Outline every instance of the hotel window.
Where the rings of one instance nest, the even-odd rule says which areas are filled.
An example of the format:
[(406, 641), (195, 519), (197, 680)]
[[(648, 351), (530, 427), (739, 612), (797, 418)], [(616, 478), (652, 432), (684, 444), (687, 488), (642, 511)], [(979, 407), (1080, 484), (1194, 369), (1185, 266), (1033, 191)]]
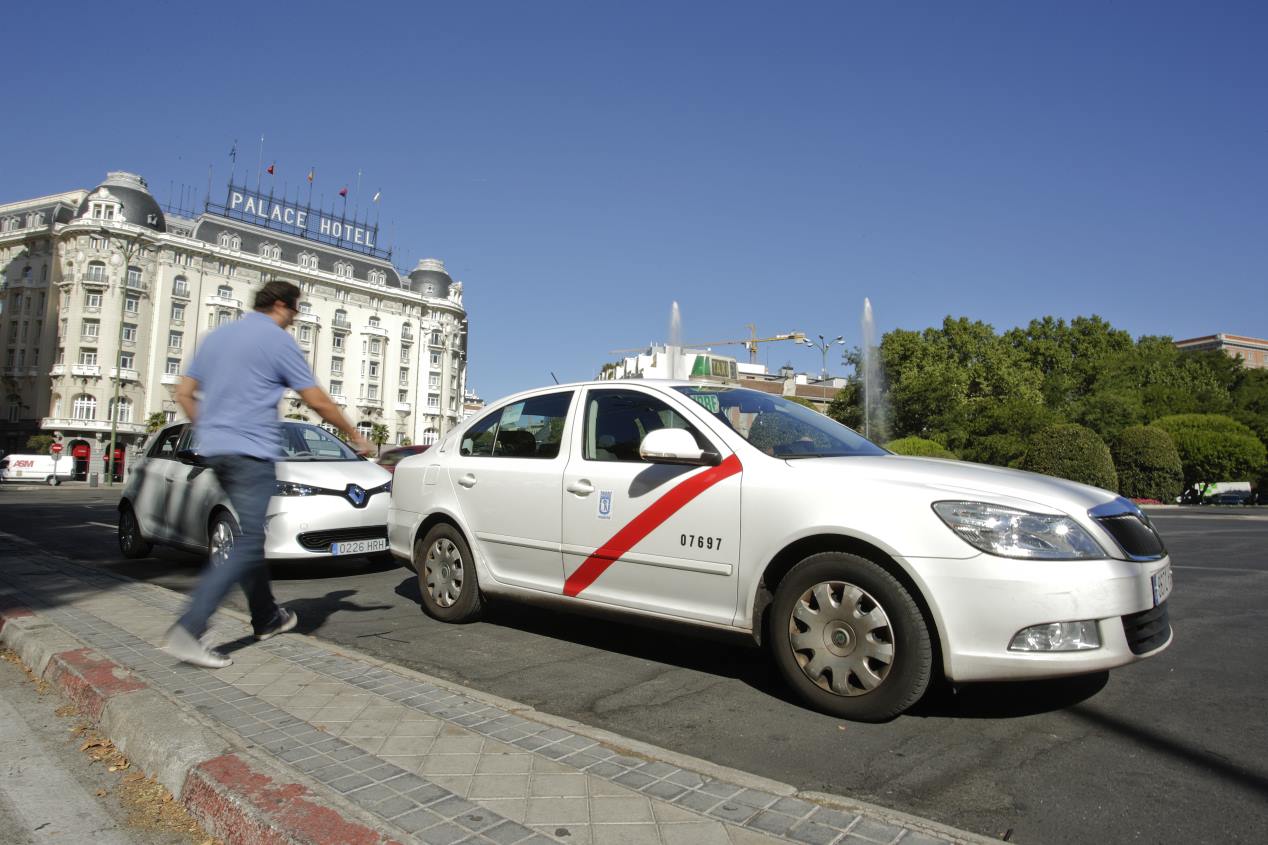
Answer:
[(317, 255), (310, 253), (301, 253), (298, 257), (298, 262), (300, 267), (306, 269), (311, 269), (315, 270), (319, 268)]
[(121, 397), (117, 403), (112, 399), (108, 404), (110, 413), (108, 418), (116, 420), (118, 422), (130, 422), (132, 418), (132, 403), (130, 399), (126, 397)]
[(134, 353), (128, 352), (124, 352), (120, 354), (120, 361), (119, 365), (121, 369), (134, 369), (135, 359)]
[(371, 355), (380, 355), (382, 351), (382, 340), (379, 338), (370, 338), (369, 351)]
[(368, 364), (368, 375), (372, 378), (378, 378), (379, 374), (379, 362), (375, 361), (370, 361)]
[(139, 289), (142, 287), (142, 271), (136, 267), (128, 267), (127, 272), (126, 284), (128, 288)]
[(179, 358), (174, 358), (170, 357), (166, 359), (165, 368), (165, 373), (169, 375), (180, 375), (181, 362)]
[(81, 329), (81, 335), (86, 338), (97, 338), (99, 334), (100, 325), (98, 320), (84, 320)]
[(409, 363), (412, 347), (407, 344), (403, 344), (400, 349), (400, 361), (403, 363)]
[(108, 246), (106, 238), (98, 236), (93, 236), (89, 239), (91, 248), (98, 250), (104, 250)]
[(368, 325), (372, 327), (381, 327), (381, 319), (376, 316), (370, 316), (367, 321)]
[(217, 296), (226, 299), (233, 299), (233, 287), (226, 285), (222, 285), (217, 288)]
[(264, 243), (260, 245), (259, 251), (262, 258), (275, 260), (279, 260), (281, 256), (281, 251), (279, 245)]
[(8, 349), (6, 356), (6, 367), (11, 368), (15, 367), (16, 353), (14, 349)]
[(173, 303), (171, 307), (171, 312), (170, 317), (173, 322), (183, 322), (185, 314), (185, 305), (182, 303)]
[(91, 420), (95, 418), (97, 403), (95, 397), (84, 394), (74, 397), (72, 415), (75, 420)]
[(137, 335), (137, 328), (135, 324), (130, 324), (124, 323), (122, 327), (122, 338), (124, 342), (130, 342), (135, 343)]
[(344, 347), (344, 335), (338, 334), (334, 334), (331, 336), (332, 344), (332, 349), (337, 350), (342, 350)]
[(177, 350), (183, 348), (183, 333), (176, 331), (170, 331), (168, 346), (171, 349)]
[(174, 422), (177, 413), (173, 410), (163, 410), (165, 424)]
[(438, 346), (442, 344), (441, 333), (439, 330), (433, 330), (431, 333), (431, 338), (430, 343), (434, 346)]
[(236, 277), (236, 266), (227, 262), (217, 262), (217, 269), (219, 274), (231, 278)]
[(299, 313), (306, 314), (312, 314), (312, 305), (308, 302), (299, 302)]
[(427, 398), (427, 407), (431, 409), (436, 409), (439, 405), (439, 399), (437, 395), (433, 394), (429, 394)]
[(409, 382), (409, 371), (406, 367), (399, 370), (399, 384), (403, 386), (408, 386)]
[(57, 354), (55, 362), (56, 365), (64, 365), (65, 351), (64, 347), (59, 347), (57, 350)]
[(377, 400), (379, 397), (378, 391), (379, 389), (377, 385), (372, 384), (367, 386), (367, 398), (371, 400)]
[(95, 282), (105, 282), (105, 263), (93, 261), (88, 264), (87, 271), (87, 280)]
[(173, 295), (184, 297), (189, 297), (189, 286), (186, 277), (182, 276), (176, 276), (173, 282)]
[(441, 360), (441, 356), (439, 352), (432, 352), (430, 358), (431, 366), (436, 367), (440, 366)]
[(139, 297), (130, 295), (125, 297), (124, 308), (124, 312), (135, 315), (139, 310)]
[(429, 376), (429, 387), (433, 389), (439, 389), (440, 383), (440, 378), (439, 374), (435, 373), (431, 373)]
[(78, 359), (78, 364), (85, 366), (95, 366), (97, 363), (97, 349), (93, 348), (83, 348), (79, 350)]
[(102, 295), (98, 293), (86, 293), (84, 299), (84, 305), (86, 309), (100, 309), (102, 302)]
[(312, 339), (312, 326), (305, 324), (299, 327), (299, 341), (303, 343), (311, 343)]
[(344, 361), (343, 357), (333, 357), (331, 360), (331, 374), (343, 374)]

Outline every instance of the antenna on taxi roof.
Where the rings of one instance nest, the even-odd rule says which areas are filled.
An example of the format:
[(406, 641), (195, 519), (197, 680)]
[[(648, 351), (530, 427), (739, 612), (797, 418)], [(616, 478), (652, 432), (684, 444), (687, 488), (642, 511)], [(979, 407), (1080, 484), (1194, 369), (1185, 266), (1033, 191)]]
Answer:
[(560, 384), (558, 379), (553, 372), (554, 371), (550, 371), (550, 374), (556, 385)]

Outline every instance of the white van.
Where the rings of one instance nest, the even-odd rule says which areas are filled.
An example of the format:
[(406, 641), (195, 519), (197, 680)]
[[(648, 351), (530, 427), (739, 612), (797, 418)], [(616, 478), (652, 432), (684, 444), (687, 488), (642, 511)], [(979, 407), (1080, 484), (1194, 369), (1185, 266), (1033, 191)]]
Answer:
[(12, 454), (0, 459), (0, 482), (43, 482), (55, 487), (63, 481), (71, 480), (74, 472), (74, 459), (64, 455), (55, 461), (53, 455), (19, 454)]

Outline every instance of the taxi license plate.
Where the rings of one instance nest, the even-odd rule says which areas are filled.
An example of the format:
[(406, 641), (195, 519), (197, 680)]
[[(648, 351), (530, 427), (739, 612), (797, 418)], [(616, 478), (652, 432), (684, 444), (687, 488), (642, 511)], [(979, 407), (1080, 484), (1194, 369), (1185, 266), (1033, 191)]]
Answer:
[(1163, 603), (1167, 598), (1172, 590), (1173, 582), (1171, 566), (1167, 567), (1155, 573), (1151, 577), (1151, 583), (1154, 607), (1156, 607)]
[(332, 555), (349, 555), (366, 554), (386, 550), (388, 546), (386, 538), (350, 541), (331, 544), (330, 551)]

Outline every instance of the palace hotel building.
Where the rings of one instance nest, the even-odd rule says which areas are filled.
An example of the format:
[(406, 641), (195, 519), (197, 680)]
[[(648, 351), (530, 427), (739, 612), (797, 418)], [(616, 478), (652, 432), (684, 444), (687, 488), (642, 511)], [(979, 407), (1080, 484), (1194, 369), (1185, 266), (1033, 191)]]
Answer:
[[(254, 290), (271, 279), (291, 280), (301, 288), (300, 312), (291, 330), (318, 378), (348, 416), (367, 436), (377, 424), (386, 427), (388, 443), (432, 443), (463, 418), (467, 354), (467, 319), (461, 287), (436, 259), (423, 259), (406, 275), (395, 268), (388, 252), (377, 246), (377, 226), (230, 185), (223, 205), (208, 200), (202, 213), (164, 213), (140, 176), (114, 171), (97, 187), (0, 205), (0, 450), (21, 453), (30, 435), (57, 434), (79, 477), (103, 468), (113, 425), (122, 461), (129, 461), (155, 413), (173, 420), (180, 412), (172, 395), (203, 333), (250, 310)], [(278, 413), (318, 421), (289, 391)]]

